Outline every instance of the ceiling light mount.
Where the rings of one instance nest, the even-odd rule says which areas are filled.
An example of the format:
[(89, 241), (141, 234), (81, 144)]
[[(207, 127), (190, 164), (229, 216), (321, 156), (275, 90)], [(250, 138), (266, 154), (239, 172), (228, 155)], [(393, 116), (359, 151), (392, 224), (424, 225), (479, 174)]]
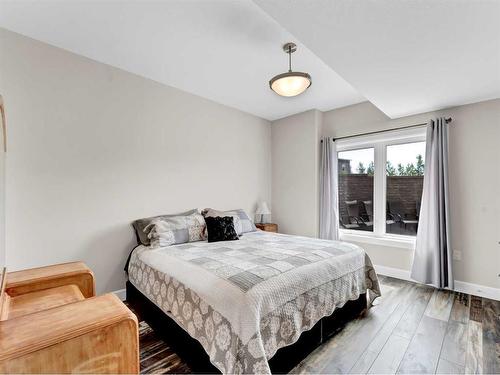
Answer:
[(289, 42), (283, 45), (283, 51), (286, 53), (293, 53), (297, 51), (297, 47), (296, 44), (292, 42)]
[(269, 81), (269, 85), (272, 90), (280, 96), (291, 97), (296, 96), (302, 93), (310, 87), (312, 83), (311, 77), (308, 73), (300, 72), (293, 72), (291, 65), (291, 54), (296, 52), (297, 48), (296, 44), (292, 42), (289, 42), (283, 45), (283, 51), (289, 55), (289, 68), (288, 72), (279, 74), (275, 76)]

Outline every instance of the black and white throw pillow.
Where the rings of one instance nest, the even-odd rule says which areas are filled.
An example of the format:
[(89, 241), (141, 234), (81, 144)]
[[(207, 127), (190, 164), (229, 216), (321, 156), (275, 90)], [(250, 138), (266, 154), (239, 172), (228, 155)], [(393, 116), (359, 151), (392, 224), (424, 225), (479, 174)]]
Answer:
[(238, 240), (239, 238), (235, 230), (234, 224), (234, 220), (232, 216), (218, 216), (214, 217), (206, 217), (205, 220), (207, 228), (208, 236), (208, 242), (228, 241), (233, 240)]

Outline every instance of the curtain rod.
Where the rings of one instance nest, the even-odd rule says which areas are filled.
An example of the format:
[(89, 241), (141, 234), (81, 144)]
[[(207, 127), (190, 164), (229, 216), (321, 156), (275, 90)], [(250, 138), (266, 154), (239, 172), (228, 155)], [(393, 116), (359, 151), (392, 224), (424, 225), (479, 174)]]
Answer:
[[(360, 136), (377, 134), (386, 132), (391, 131), (406, 129), (410, 128), (419, 127), (427, 125), (427, 123), (419, 123), (421, 124), (416, 124), (402, 127), (396, 128), (387, 129), (383, 130), (357, 134), (345, 136), (334, 138), (331, 139), (334, 141), (344, 139), (346, 139)], [(450, 118), (446, 118), (445, 121), (446, 123), (450, 123), (452, 120), (451, 116)], [(323, 140), (320, 141), (323, 142)]]

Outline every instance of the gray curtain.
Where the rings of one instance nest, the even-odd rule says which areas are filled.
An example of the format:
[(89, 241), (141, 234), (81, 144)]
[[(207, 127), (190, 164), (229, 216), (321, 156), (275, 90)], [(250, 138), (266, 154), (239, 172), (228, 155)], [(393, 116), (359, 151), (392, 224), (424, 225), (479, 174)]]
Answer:
[(339, 236), (338, 196), (338, 178), (337, 171), (338, 165), (336, 147), (333, 138), (324, 138), (321, 142), (320, 169), (320, 216), (319, 225), (320, 223), (319, 237), (323, 239), (338, 240)]
[(439, 288), (453, 288), (454, 280), (452, 270), (452, 252), (450, 242), (450, 231), (448, 167), (448, 126), (444, 117), (429, 121), (427, 129), (425, 167), (422, 201), (419, 218), (419, 224), (417, 234), (416, 245), (411, 273), (412, 278), (422, 283), (434, 285)]

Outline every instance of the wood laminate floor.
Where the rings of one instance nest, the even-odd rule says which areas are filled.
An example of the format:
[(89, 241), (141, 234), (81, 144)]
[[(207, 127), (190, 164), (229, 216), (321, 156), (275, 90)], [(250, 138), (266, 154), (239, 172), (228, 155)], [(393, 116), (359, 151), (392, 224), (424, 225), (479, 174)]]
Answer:
[[(478, 373), (493, 374), (500, 374), (500, 302), (479, 297), (439, 290), (426, 286), (392, 278), (380, 276), (383, 297), (379, 299), (367, 314), (347, 324), (344, 329), (313, 352), (291, 372), (296, 373), (324, 373), (415, 374), (419, 373), (464, 374)], [(170, 347), (169, 343), (158, 338), (145, 322), (141, 322), (140, 331), (141, 371), (145, 373), (187, 373), (191, 370), (176, 354)]]
[(169, 343), (158, 337), (145, 321), (141, 321), (139, 324), (140, 360), (140, 365), (141, 373), (146, 374), (168, 374), (172, 373), (179, 374), (184, 374), (191, 373), (189, 366), (185, 363), (182, 360), (171, 347)]

